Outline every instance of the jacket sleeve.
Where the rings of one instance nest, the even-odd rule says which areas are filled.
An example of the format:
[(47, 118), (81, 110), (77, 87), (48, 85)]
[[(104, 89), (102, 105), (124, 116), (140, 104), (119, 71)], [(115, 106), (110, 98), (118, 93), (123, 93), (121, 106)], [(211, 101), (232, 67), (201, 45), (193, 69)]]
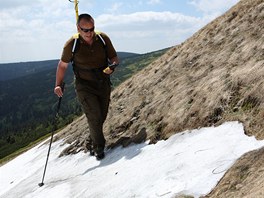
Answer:
[(107, 54), (109, 59), (110, 59), (117, 56), (117, 53), (110, 39), (105, 33), (101, 33), (102, 36), (106, 44)]
[(69, 39), (65, 44), (62, 52), (61, 59), (63, 62), (68, 63), (71, 61), (72, 57), (72, 49), (74, 41), (73, 37)]

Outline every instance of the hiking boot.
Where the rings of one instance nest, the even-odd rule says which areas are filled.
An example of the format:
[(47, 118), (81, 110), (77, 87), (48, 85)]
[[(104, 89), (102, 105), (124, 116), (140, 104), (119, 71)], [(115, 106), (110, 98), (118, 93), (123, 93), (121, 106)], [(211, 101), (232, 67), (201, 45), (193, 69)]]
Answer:
[(100, 160), (104, 158), (105, 157), (104, 148), (105, 147), (96, 147), (96, 149), (94, 149), (94, 153), (97, 160)]
[(94, 156), (95, 154), (94, 150), (91, 148), (90, 151), (89, 151), (91, 156)]
[(92, 145), (87, 145), (87, 148), (91, 156), (94, 156), (95, 154), (94, 150)]
[(95, 156), (97, 160), (102, 160), (105, 156), (104, 150), (103, 152), (99, 153), (95, 153)]

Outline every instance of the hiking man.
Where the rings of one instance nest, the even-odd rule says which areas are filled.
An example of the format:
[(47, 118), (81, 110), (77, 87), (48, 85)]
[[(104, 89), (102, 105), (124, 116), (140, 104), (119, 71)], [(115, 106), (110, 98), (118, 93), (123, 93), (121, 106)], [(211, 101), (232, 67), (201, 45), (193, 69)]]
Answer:
[(110, 77), (114, 70), (112, 67), (108, 67), (109, 64), (114, 65), (118, 65), (119, 61), (115, 50), (110, 39), (106, 34), (102, 33), (99, 34), (94, 31), (95, 25), (94, 19), (88, 14), (80, 14), (77, 23), (77, 28), (79, 35), (78, 40), (74, 39), (73, 37), (67, 41), (63, 49), (60, 61), (59, 61), (56, 74), (56, 82), (54, 92), (58, 97), (62, 97), (63, 93), (60, 85), (63, 83), (64, 76), (69, 63), (72, 62), (75, 78), (75, 87), (77, 96), (80, 103), (87, 118), (90, 133), (88, 136), (88, 141), (90, 146), (89, 150), (91, 155), (95, 155), (98, 160), (103, 159), (105, 155), (104, 153), (105, 141), (103, 130), (103, 124), (107, 116), (110, 99), (111, 86)]

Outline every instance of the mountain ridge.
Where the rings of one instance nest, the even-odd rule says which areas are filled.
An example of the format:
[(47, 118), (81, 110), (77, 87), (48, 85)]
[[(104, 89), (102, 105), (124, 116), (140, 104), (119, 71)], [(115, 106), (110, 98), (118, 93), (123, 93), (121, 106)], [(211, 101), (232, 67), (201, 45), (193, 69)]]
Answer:
[[(22, 77), (29, 75), (36, 74), (36, 73), (56, 68), (59, 60), (55, 59), (55, 60), (34, 61), (21, 62), (11, 63), (0, 63), (0, 82), (14, 79)], [(119, 57), (122, 59), (127, 58), (138, 56), (143, 54), (132, 53), (130, 52), (117, 52)]]

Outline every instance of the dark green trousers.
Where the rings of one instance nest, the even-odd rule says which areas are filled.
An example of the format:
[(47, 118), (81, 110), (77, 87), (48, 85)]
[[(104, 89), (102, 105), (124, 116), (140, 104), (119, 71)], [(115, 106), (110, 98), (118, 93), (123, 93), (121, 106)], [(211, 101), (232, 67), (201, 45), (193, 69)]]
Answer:
[(111, 84), (109, 79), (100, 80), (96, 81), (89, 81), (78, 79), (76, 79), (75, 84), (76, 93), (79, 100), (82, 106), (84, 112), (87, 118), (90, 134), (88, 134), (88, 139), (90, 138), (92, 141), (92, 145), (94, 149), (99, 148), (101, 149), (105, 147), (105, 140), (103, 132), (103, 125), (105, 120), (107, 116), (109, 106), (111, 89)]

